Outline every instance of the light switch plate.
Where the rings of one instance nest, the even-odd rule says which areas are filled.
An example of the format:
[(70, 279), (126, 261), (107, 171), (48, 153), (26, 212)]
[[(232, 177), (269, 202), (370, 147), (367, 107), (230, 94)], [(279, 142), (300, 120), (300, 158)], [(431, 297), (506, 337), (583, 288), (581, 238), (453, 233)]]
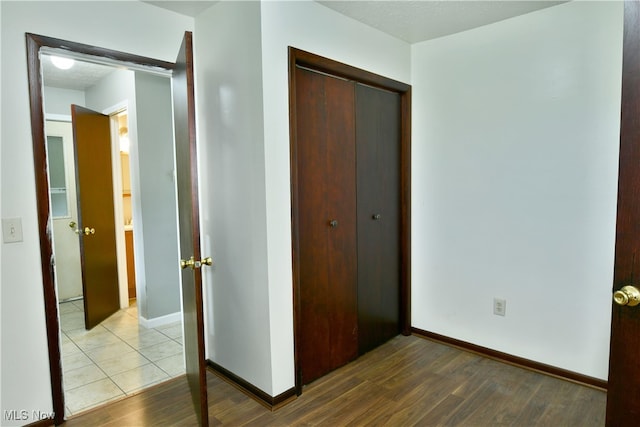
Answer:
[(493, 311), (494, 315), (505, 316), (506, 314), (506, 300), (504, 299), (498, 298), (494, 298)]
[(22, 229), (21, 218), (3, 218), (2, 221), (3, 243), (12, 243), (19, 242), (23, 241)]

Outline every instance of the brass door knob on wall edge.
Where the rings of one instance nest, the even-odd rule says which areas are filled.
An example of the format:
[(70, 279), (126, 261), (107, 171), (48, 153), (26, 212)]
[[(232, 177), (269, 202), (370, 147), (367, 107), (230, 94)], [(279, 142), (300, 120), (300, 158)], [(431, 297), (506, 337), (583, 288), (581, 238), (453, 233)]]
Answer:
[(634, 286), (627, 285), (615, 292), (613, 295), (614, 302), (621, 306), (635, 306), (640, 304), (640, 291)]
[(201, 268), (202, 265), (212, 266), (213, 264), (212, 258), (210, 257), (203, 258), (202, 260), (196, 260), (193, 256), (188, 260), (183, 260), (185, 259), (180, 260), (180, 267), (183, 269), (189, 267), (193, 269)]

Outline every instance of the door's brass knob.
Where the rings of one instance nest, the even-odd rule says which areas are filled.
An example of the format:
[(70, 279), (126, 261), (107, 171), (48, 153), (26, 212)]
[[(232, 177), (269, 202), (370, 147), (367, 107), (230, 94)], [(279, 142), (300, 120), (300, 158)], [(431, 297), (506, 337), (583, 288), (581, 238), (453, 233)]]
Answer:
[(329, 222), (329, 226), (332, 228), (336, 228), (338, 224), (338, 221), (334, 219), (335, 220), (330, 220)]
[(624, 286), (623, 288), (617, 291), (613, 294), (613, 298), (615, 303), (621, 306), (635, 306), (640, 304), (640, 291), (634, 286)]
[(193, 256), (188, 260), (184, 260), (184, 259), (180, 261), (180, 267), (183, 269), (189, 267), (193, 269), (201, 268), (202, 265), (212, 266), (213, 262), (211, 257), (207, 257), (201, 260), (196, 260)]
[(195, 265), (195, 260), (193, 256), (188, 260), (181, 259), (180, 262), (180, 267), (183, 269), (190, 267), (193, 269)]
[(77, 224), (73, 221), (69, 222), (69, 227), (72, 228), (75, 233), (79, 235), (81, 233), (88, 236), (89, 235), (94, 235), (96, 231), (95, 232), (95, 228), (85, 227), (83, 231), (77, 228), (75, 228)]

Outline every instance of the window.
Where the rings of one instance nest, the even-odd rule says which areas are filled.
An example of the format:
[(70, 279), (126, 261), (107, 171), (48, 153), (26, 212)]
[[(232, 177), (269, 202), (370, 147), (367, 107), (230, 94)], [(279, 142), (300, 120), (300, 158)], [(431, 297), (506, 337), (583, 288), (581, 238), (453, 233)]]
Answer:
[(49, 173), (49, 179), (50, 195), (53, 217), (65, 217), (69, 215), (68, 210), (67, 190), (66, 185), (63, 138), (58, 136), (47, 136), (47, 142)]

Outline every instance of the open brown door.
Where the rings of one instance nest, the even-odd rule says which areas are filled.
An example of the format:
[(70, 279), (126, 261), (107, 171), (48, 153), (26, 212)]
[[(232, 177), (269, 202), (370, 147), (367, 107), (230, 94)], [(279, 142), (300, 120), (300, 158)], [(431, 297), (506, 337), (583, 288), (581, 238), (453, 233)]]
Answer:
[(198, 195), (196, 145), (192, 34), (186, 31), (177, 59), (173, 77), (173, 90), (178, 206), (178, 216), (180, 240), (180, 252), (182, 260), (182, 288), (184, 335), (184, 348), (186, 363), (186, 371), (194, 405), (200, 425), (208, 427), (208, 411), (205, 364), (203, 306), (199, 218), (199, 202)]
[(71, 224), (77, 231), (80, 241), (80, 247), (85, 320), (85, 327), (90, 330), (119, 309), (119, 294), (112, 172), (110, 120), (107, 116), (73, 104), (71, 108), (76, 164), (76, 176), (78, 211), (77, 225)]
[(640, 3), (633, 1), (625, 1), (622, 92), (621, 133), (620, 142), (618, 203), (614, 273), (614, 299), (612, 314), (610, 360), (608, 385), (606, 426), (636, 426), (640, 417), (640, 305), (635, 306), (633, 289), (621, 289), (626, 286), (640, 287)]

